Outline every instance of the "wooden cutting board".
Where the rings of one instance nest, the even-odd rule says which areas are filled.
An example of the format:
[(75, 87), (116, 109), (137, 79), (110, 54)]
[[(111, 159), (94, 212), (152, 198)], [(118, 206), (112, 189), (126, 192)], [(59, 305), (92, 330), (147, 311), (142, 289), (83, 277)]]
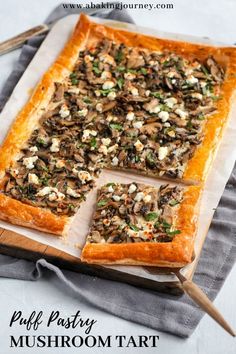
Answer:
[(55, 248), (43, 244), (11, 231), (0, 228), (0, 253), (2, 254), (24, 259), (35, 262), (42, 258), (46, 259), (49, 262), (61, 268), (87, 274), (93, 276), (97, 276), (108, 279), (127, 283), (131, 285), (168, 293), (175, 295), (180, 295), (183, 293), (179, 282), (160, 282), (145, 278), (140, 277), (101, 266), (88, 265), (80, 261), (79, 258), (72, 256)]

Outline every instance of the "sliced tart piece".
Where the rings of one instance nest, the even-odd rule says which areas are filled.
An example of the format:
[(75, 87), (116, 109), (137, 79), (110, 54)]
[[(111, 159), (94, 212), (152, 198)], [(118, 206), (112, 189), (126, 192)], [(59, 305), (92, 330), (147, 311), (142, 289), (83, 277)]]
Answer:
[(197, 228), (198, 208), (198, 203), (201, 190), (200, 186), (178, 186), (162, 185), (158, 188), (147, 185), (134, 183), (130, 184), (120, 184), (110, 183), (102, 187), (98, 192), (96, 210), (94, 213), (93, 220), (86, 244), (82, 253), (82, 260), (90, 263), (146, 265), (176, 267), (180, 267), (190, 263), (193, 255), (194, 240)]

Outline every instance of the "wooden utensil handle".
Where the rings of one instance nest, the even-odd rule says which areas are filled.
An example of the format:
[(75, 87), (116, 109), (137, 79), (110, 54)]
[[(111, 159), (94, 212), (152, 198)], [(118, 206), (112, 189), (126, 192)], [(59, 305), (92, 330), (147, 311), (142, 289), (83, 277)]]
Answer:
[(203, 291), (195, 284), (192, 281), (188, 280), (184, 280), (182, 283), (183, 290), (207, 313), (217, 322), (229, 333), (233, 336), (235, 337), (236, 335), (235, 333), (216, 308)]
[(14, 49), (21, 47), (24, 43), (26, 41), (32, 37), (36, 35), (41, 34), (45, 32), (49, 29), (47, 25), (39, 25), (24, 32), (12, 38), (1, 43), (0, 44), (0, 55), (4, 54)]

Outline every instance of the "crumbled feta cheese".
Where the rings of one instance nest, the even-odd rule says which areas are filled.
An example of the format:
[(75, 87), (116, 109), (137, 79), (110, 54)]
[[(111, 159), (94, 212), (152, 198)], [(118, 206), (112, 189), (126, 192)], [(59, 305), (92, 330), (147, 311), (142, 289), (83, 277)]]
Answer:
[(53, 193), (50, 193), (48, 197), (49, 201), (55, 201), (57, 198), (57, 194), (55, 192), (51, 192)]
[(130, 89), (131, 94), (134, 96), (138, 96), (139, 94), (139, 92), (137, 88), (133, 87)]
[(116, 97), (116, 92), (113, 91), (111, 92), (107, 95), (107, 97), (109, 100), (114, 100)]
[(141, 121), (136, 121), (138, 122), (134, 122), (133, 125), (134, 128), (139, 129), (143, 126), (143, 122)]
[(171, 130), (167, 132), (167, 136), (168, 135), (171, 137), (175, 137), (175, 131), (173, 130)]
[(112, 195), (114, 196), (112, 197), (114, 201), (118, 201), (116, 202), (120, 201), (120, 196), (116, 195)]
[(167, 156), (168, 152), (168, 147), (160, 147), (158, 150), (158, 159), (161, 160), (162, 160)]
[(112, 160), (111, 164), (114, 166), (117, 166), (119, 162), (119, 161), (117, 157), (114, 157)]
[(103, 145), (100, 145), (99, 149), (97, 150), (106, 156), (108, 152), (107, 146)]
[(109, 113), (106, 118), (106, 120), (109, 122), (117, 120), (115, 118), (117, 117), (115, 117), (111, 114)]
[(62, 200), (65, 198), (65, 194), (61, 193), (62, 192), (57, 191), (57, 201), (61, 201)]
[(108, 64), (113, 65), (115, 64), (115, 62), (114, 58), (110, 55), (105, 53), (105, 54), (100, 55), (100, 61), (101, 61)]
[(134, 193), (137, 189), (137, 188), (135, 184), (131, 184), (129, 187), (128, 192), (130, 194)]
[(78, 176), (78, 172), (80, 172), (74, 167), (73, 166), (72, 172), (77, 176)]
[(68, 194), (66, 195), (69, 195), (75, 198), (79, 198), (80, 196), (80, 194), (78, 193), (70, 187), (67, 187), (66, 193)]
[(133, 120), (135, 116), (134, 112), (131, 111), (127, 113), (126, 118), (128, 121), (132, 121)]
[(19, 170), (17, 169), (11, 168), (10, 171), (10, 173), (16, 176), (19, 174)]
[(151, 196), (149, 195), (147, 195), (143, 197), (143, 201), (146, 203), (150, 202), (151, 200)]
[(108, 153), (110, 153), (116, 151), (118, 147), (118, 144), (116, 144), (112, 145), (112, 146), (108, 148)]
[(98, 103), (96, 106), (96, 110), (99, 112), (102, 112), (103, 111), (103, 107), (102, 103)]
[(59, 151), (59, 147), (60, 141), (58, 138), (52, 138), (52, 145), (50, 147), (50, 151), (53, 152), (57, 152)]
[(172, 78), (174, 78), (176, 74), (174, 71), (170, 71), (167, 73), (167, 77)]
[(158, 103), (158, 100), (156, 99), (151, 100), (148, 104), (145, 105), (146, 108), (145, 109), (150, 113), (156, 113), (160, 112), (160, 107)]
[(83, 109), (78, 111), (78, 115), (82, 117), (85, 117), (88, 113), (88, 109), (87, 108), (83, 108)]
[(177, 99), (173, 97), (170, 97), (164, 100), (164, 101), (166, 105), (170, 108), (174, 108), (172, 107), (177, 103)]
[(62, 193), (57, 190), (57, 188), (54, 188), (55, 191), (51, 192), (53, 193), (50, 193), (48, 197), (49, 201), (61, 201), (65, 198), (65, 194)]
[(186, 80), (187, 83), (191, 85), (193, 85), (198, 82), (198, 78), (197, 78), (192, 75), (190, 75)]
[(190, 67), (186, 69), (185, 70), (185, 74), (188, 76), (192, 74), (193, 73), (193, 69)]
[(137, 140), (134, 145), (136, 149), (136, 151), (141, 152), (143, 150), (144, 146), (140, 141), (141, 140)]
[(168, 122), (166, 122), (162, 125), (164, 125), (164, 127), (170, 127), (172, 125)]
[(65, 196), (63, 193), (59, 192), (57, 188), (53, 187), (45, 187), (41, 189), (36, 195), (40, 197), (45, 197), (43, 196), (49, 195), (48, 199), (51, 201), (57, 200), (58, 201), (64, 200)]
[(65, 118), (69, 116), (70, 114), (70, 112), (66, 104), (63, 104), (61, 107), (60, 111), (59, 112), (59, 113), (62, 118)]
[(111, 141), (111, 139), (109, 138), (102, 138), (101, 140), (103, 145), (108, 146), (110, 145)]
[(194, 98), (197, 98), (198, 100), (202, 100), (203, 97), (202, 94), (198, 93), (192, 93), (192, 95), (190, 95)]
[(150, 60), (149, 63), (150, 66), (153, 66), (157, 64), (159, 62), (152, 60)]
[(109, 71), (103, 71), (101, 75), (101, 79), (104, 80), (111, 78), (112, 75), (111, 74)]
[(115, 192), (114, 191), (113, 186), (111, 184), (108, 188), (108, 192), (111, 193)]
[(159, 112), (158, 116), (161, 118), (162, 122), (166, 122), (169, 118), (169, 113), (165, 111), (160, 111), (162, 112)]
[(86, 63), (89, 62), (93, 61), (94, 59), (94, 57), (90, 55), (85, 55), (84, 59)]
[(23, 161), (23, 165), (26, 166), (27, 169), (33, 169), (34, 167), (34, 163), (37, 161), (38, 157), (39, 156), (31, 156), (33, 157), (24, 158)]
[(36, 196), (43, 197), (47, 195), (53, 191), (55, 189), (52, 187), (47, 187), (49, 186), (45, 187), (38, 191), (38, 194), (37, 192)]
[(82, 138), (82, 142), (85, 142), (90, 139), (90, 136), (94, 136), (93, 137), (97, 136), (97, 131), (88, 129), (85, 129), (83, 132)]
[(28, 176), (28, 182), (34, 184), (39, 184), (39, 179), (37, 175), (35, 174), (33, 174), (29, 173)]
[(37, 152), (38, 150), (37, 146), (33, 146), (29, 148), (29, 151), (33, 152)]
[(149, 97), (149, 96), (151, 92), (150, 90), (146, 90), (145, 92), (145, 96), (148, 97)]
[(138, 192), (135, 197), (134, 200), (138, 202), (142, 201), (144, 197), (144, 193), (142, 192)]
[(130, 72), (124, 74), (124, 78), (128, 80), (132, 80), (136, 78), (136, 75), (132, 73), (128, 73)]
[(176, 114), (180, 116), (181, 119), (186, 119), (188, 116), (188, 112), (186, 112), (182, 110), (179, 108), (178, 107), (175, 111)]
[(115, 85), (115, 83), (113, 81), (109, 80), (107, 81), (105, 81), (102, 87), (104, 89), (102, 90), (107, 90), (112, 89)]
[(98, 90), (96, 90), (94, 91), (96, 96), (99, 97), (101, 96), (101, 92)]
[(70, 93), (78, 95), (80, 93), (80, 89), (77, 87), (72, 87), (67, 90), (69, 93)]
[(92, 178), (89, 172), (81, 170), (81, 171), (78, 172), (78, 176), (82, 183), (83, 184), (84, 184), (88, 181), (92, 180)]
[(65, 166), (65, 162), (63, 160), (59, 160), (57, 161), (55, 166), (57, 167), (55, 168), (59, 168), (59, 169)]

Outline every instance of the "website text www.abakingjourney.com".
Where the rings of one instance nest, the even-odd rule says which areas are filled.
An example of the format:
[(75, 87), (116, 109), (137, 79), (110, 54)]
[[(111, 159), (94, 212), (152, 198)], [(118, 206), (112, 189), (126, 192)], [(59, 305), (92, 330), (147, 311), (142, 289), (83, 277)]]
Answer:
[(167, 10), (174, 9), (174, 4), (172, 3), (139, 3), (111, 2), (103, 2), (98, 3), (89, 2), (85, 3), (72, 3), (62, 4), (63, 8), (67, 9), (71, 8), (72, 9), (106, 9), (111, 10), (115, 9), (117, 10), (130, 9), (134, 9), (155, 10)]

